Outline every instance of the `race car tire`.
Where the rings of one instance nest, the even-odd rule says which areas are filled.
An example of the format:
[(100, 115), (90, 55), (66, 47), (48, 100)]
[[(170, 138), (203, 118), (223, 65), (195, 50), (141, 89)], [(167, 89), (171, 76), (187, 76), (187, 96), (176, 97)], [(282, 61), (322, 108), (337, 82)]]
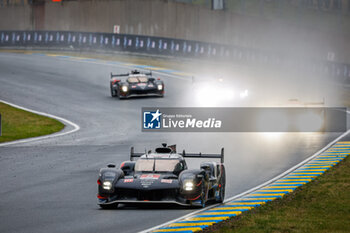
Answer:
[(118, 90), (116, 94), (116, 95), (120, 100), (121, 98), (121, 97), (119, 89)]
[(116, 97), (117, 95), (115, 92), (115, 91), (111, 86), (110, 91), (111, 91), (111, 95), (112, 97)]
[(202, 208), (205, 208), (206, 204), (206, 195), (205, 182), (203, 178), (201, 186), (202, 190), (200, 198), (200, 203)]
[(218, 203), (222, 203), (224, 201), (225, 195), (225, 186), (226, 180), (225, 171), (223, 168), (223, 173), (220, 180), (219, 184), (221, 185), (220, 189), (219, 198), (217, 200)]
[(219, 192), (219, 198), (217, 200), (218, 203), (223, 203), (225, 195), (225, 186), (226, 185), (222, 184)]

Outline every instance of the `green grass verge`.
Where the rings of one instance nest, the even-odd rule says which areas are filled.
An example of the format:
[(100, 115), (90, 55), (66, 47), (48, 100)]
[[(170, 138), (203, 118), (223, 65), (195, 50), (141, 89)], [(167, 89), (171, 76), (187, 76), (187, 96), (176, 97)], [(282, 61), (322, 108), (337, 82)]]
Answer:
[(21, 139), (41, 136), (54, 133), (59, 131), (64, 128), (64, 124), (56, 120), (19, 109), (13, 107), (6, 104), (0, 102), (0, 112), (2, 120), (2, 136), (0, 136), (0, 142), (6, 142)]
[(348, 157), (323, 175), (317, 178), (312, 182), (300, 187), (293, 192), (280, 199), (275, 200), (250, 211), (245, 212), (241, 215), (237, 216), (210, 228), (204, 232), (223, 232), (227, 233), (236, 232), (297, 232), (350, 232), (350, 159)]

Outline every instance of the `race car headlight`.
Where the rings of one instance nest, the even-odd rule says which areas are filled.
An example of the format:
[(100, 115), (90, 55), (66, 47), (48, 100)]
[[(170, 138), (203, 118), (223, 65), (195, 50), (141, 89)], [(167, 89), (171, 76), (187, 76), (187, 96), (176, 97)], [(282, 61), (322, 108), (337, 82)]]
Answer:
[(112, 182), (108, 181), (104, 181), (102, 185), (103, 189), (110, 190), (112, 187)]
[(162, 84), (158, 84), (157, 89), (158, 87), (159, 92), (160, 91), (163, 89), (163, 85)]
[(122, 88), (121, 88), (123, 92), (127, 92), (128, 90), (128, 86), (122, 86)]
[(240, 98), (242, 98), (242, 99), (247, 97), (248, 95), (248, 90), (245, 90), (240, 93)]
[(183, 186), (184, 190), (188, 191), (192, 191), (194, 186), (193, 182), (191, 181), (186, 181), (184, 184), (184, 188)]

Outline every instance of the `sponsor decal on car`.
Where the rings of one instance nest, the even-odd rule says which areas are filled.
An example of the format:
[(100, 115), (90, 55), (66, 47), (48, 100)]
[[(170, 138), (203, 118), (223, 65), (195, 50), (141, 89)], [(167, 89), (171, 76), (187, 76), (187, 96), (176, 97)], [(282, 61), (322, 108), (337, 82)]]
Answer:
[(134, 179), (124, 179), (124, 183), (130, 183), (134, 181)]
[(140, 179), (159, 179), (160, 175), (154, 174), (144, 174), (140, 176)]
[(166, 183), (171, 184), (173, 180), (169, 179), (163, 179), (162, 178), (161, 183)]
[(145, 88), (147, 84), (145, 83), (139, 83), (136, 85), (142, 88)]

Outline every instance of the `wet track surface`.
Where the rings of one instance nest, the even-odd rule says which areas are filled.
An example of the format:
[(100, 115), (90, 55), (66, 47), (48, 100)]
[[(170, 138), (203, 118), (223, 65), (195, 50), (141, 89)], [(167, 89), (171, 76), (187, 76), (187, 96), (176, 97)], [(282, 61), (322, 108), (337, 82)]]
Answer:
[[(161, 107), (192, 106), (186, 96), (190, 82), (180, 78), (156, 75), (164, 79), (167, 95), (163, 98), (147, 98), (120, 100), (109, 97), (109, 72), (129, 72), (131, 68), (101, 61), (92, 61), (35, 55), (8, 54), (0, 53), (0, 99), (29, 108), (63, 117), (79, 125), (81, 130), (73, 134), (41, 141), (0, 147), (0, 177), (1, 181), (0, 198), (0, 232), (137, 232), (187, 214), (195, 210), (176, 207), (158, 206), (121, 207), (116, 210), (99, 210), (96, 197), (98, 169), (110, 162), (118, 164), (128, 158), (130, 146), (135, 146), (138, 151), (142, 151), (146, 148), (153, 148), (162, 142), (175, 143), (179, 149), (194, 152), (218, 153), (221, 147), (225, 147), (225, 161), (227, 177), (226, 197), (231, 197), (270, 179), (310, 156), (341, 134), (339, 133), (292, 133), (274, 136), (265, 134), (243, 133), (170, 133), (157, 134), (141, 132), (141, 107)], [(198, 167), (199, 161), (189, 161), (189, 167)]]

